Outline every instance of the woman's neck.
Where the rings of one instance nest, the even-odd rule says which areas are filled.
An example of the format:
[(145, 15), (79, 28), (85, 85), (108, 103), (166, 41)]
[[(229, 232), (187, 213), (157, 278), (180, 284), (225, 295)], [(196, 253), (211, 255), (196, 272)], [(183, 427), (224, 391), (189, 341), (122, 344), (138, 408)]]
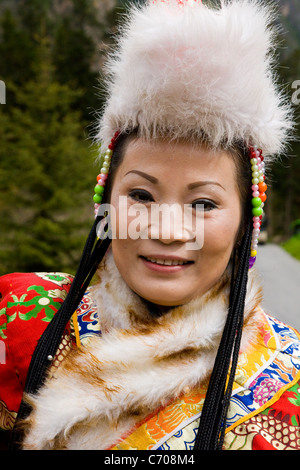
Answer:
[(150, 315), (154, 318), (158, 318), (164, 315), (177, 306), (165, 306), (156, 304), (149, 301), (140, 297), (141, 300), (146, 307)]

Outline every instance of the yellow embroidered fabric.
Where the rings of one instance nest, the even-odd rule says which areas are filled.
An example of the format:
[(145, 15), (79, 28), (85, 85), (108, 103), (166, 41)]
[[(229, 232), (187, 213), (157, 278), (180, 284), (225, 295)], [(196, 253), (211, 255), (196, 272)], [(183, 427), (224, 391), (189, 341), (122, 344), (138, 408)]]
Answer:
[[(228, 432), (239, 424), (262, 411), (279, 398), (283, 392), (300, 378), (300, 361), (299, 334), (290, 328), (261, 312), (257, 335), (248, 348), (240, 353), (231, 403), (228, 414)], [(112, 448), (113, 450), (178, 449), (183, 449), (182, 444), (184, 440), (185, 449), (192, 448), (206, 391), (206, 384), (202, 384), (202, 389), (190, 391), (147, 418)]]

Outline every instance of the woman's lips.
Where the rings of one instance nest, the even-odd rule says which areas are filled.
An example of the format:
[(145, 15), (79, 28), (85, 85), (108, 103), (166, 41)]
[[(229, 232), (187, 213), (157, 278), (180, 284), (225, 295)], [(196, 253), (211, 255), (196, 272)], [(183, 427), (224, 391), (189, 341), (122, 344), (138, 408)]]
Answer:
[(177, 272), (185, 269), (193, 263), (192, 261), (185, 260), (181, 258), (170, 257), (146, 256), (140, 256), (145, 265), (150, 269), (154, 271), (168, 273)]

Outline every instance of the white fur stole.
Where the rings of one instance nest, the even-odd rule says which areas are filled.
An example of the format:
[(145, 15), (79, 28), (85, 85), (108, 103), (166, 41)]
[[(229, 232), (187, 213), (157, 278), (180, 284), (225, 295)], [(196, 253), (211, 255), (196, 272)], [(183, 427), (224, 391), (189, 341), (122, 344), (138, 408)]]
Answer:
[[(186, 305), (173, 308), (166, 314), (158, 318), (151, 317), (141, 299), (129, 290), (119, 274), (110, 254), (100, 274), (100, 284), (95, 287), (94, 295), (98, 304), (103, 326), (103, 335), (91, 340), (87, 346), (72, 352), (60, 367), (41, 389), (37, 396), (29, 397), (33, 410), (27, 421), (23, 449), (109, 449), (150, 413), (202, 383), (211, 372), (227, 315), (229, 286), (229, 277), (226, 273), (218, 284), (203, 297), (195, 299)], [(245, 348), (255, 333), (255, 316), (261, 300), (261, 291), (253, 271), (249, 278), (245, 314), (245, 323), (241, 350)]]

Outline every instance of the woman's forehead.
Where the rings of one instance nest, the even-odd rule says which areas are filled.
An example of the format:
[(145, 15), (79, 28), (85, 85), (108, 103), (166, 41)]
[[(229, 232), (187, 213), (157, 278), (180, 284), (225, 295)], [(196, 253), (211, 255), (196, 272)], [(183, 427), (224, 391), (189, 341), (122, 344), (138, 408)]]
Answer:
[(196, 145), (185, 142), (169, 142), (165, 140), (157, 140), (150, 142), (140, 139), (134, 139), (129, 142), (125, 149), (124, 156), (121, 166), (123, 175), (129, 172), (155, 171), (158, 174), (167, 172), (171, 179), (175, 173), (181, 172), (182, 179), (195, 173), (201, 175), (215, 173), (216, 175), (235, 178), (236, 172), (234, 160), (231, 153), (223, 150), (216, 150), (200, 144)]

